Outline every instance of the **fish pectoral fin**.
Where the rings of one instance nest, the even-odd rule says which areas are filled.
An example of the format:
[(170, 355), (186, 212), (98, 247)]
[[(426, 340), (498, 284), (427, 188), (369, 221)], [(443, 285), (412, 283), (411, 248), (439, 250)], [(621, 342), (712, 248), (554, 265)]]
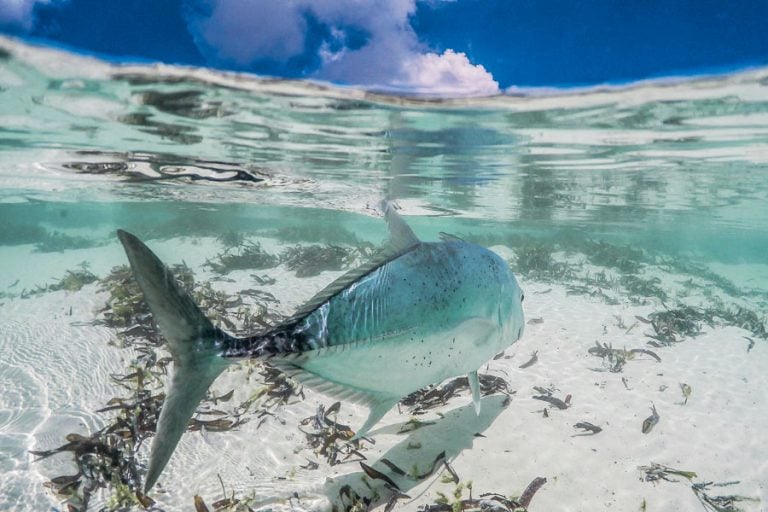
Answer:
[(477, 371), (473, 371), (468, 374), (468, 378), (470, 390), (471, 390), (474, 407), (476, 414), (479, 416), (481, 409), (481, 398), (479, 377)]
[(372, 427), (378, 423), (381, 419), (398, 401), (398, 399), (389, 397), (381, 397), (369, 405), (370, 409), (369, 415), (365, 422), (358, 430), (351, 441), (354, 441), (364, 437)]

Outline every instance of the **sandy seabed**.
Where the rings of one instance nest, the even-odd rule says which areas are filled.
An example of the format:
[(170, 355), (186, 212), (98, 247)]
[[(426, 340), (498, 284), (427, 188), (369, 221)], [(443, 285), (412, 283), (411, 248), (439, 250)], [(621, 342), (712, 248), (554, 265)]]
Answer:
[[(480, 416), (476, 415), (467, 392), (418, 418), (433, 424), (405, 434), (398, 433), (411, 418), (405, 409), (392, 409), (370, 434), (376, 444), (365, 443), (365, 463), (388, 475), (409, 498), (400, 499), (396, 509), (412, 511), (435, 502), (440, 492), (452, 499), (457, 487), (441, 467), (431, 476), (419, 481), (397, 475), (379, 461), (384, 458), (407, 471), (424, 472), (443, 450), (463, 485), (462, 498), (469, 498), (467, 483), (471, 482), (473, 498), (489, 492), (518, 497), (536, 476), (548, 479), (530, 502), (529, 511), (653, 510), (706, 511), (691, 483), (733, 483), (706, 488), (710, 496), (738, 495), (751, 499), (734, 504), (743, 511), (763, 510), (768, 500), (768, 346), (760, 339), (748, 350), (748, 332), (734, 327), (705, 328), (702, 334), (669, 347), (652, 349), (662, 360), (640, 353), (615, 374), (600, 359), (587, 351), (598, 342), (617, 348), (648, 348), (644, 319), (652, 310), (650, 306), (610, 305), (584, 296), (570, 295), (564, 286), (524, 281), (526, 330), (523, 338), (481, 371), (506, 379), (513, 394), (484, 396)], [(106, 298), (95, 283), (77, 292), (54, 291), (25, 299), (0, 299), (0, 376), (7, 389), (0, 399), (0, 467), (2, 471), (1, 510), (52, 510), (61, 506), (43, 484), (52, 477), (76, 471), (68, 454), (36, 462), (28, 451), (58, 447), (68, 432), (88, 433), (101, 428), (110, 417), (93, 412), (119, 393), (108, 375), (122, 372), (132, 357), (131, 350), (114, 347), (115, 331), (91, 324)], [(370, 494), (357, 461), (330, 466), (309, 447), (298, 423), (334, 399), (305, 389), (306, 400), (282, 407), (265, 422), (249, 421), (231, 432), (186, 434), (152, 496), (163, 510), (191, 510), (195, 494), (203, 497), (208, 504), (222, 498), (222, 486), (239, 497), (251, 497), (251, 507), (323, 510), (338, 502), (344, 484)], [(280, 267), (266, 272), (277, 279), (276, 285), (261, 287), (277, 296), (286, 314), (337, 274), (328, 272), (301, 282), (302, 289), (279, 284), (296, 278)], [(246, 397), (260, 385), (235, 366), (213, 385), (214, 394), (236, 389), (236, 397)], [(691, 480), (671, 474), (672, 481), (647, 482), (642, 467), (655, 463), (698, 475)], [(365, 419), (366, 409), (343, 403), (337, 420), (357, 429)], [(563, 401), (570, 394), (569, 407), (562, 410), (533, 397), (542, 395), (533, 387), (546, 388)], [(654, 404), (660, 420), (647, 434), (641, 430)], [(573, 425), (586, 421), (603, 429), (595, 435), (585, 435)], [(382, 508), (390, 493), (379, 480), (366, 480), (380, 491)], [(680, 386), (685, 382), (692, 390), (686, 404)], [(191, 250), (187, 260), (193, 268), (200, 264)], [(318, 469), (301, 469), (309, 460), (319, 463)], [(519, 369), (536, 351), (537, 362)]]

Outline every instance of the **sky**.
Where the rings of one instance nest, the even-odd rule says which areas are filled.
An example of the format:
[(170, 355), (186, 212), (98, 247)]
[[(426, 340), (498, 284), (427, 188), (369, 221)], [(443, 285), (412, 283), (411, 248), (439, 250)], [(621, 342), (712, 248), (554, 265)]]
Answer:
[(768, 0), (379, 0), (0, 0), (0, 33), (121, 62), (162, 62), (250, 72), (267, 76), (311, 79), (358, 86), (380, 91), (447, 96), (498, 94), (533, 87), (573, 87), (626, 83), (646, 79), (720, 73), (768, 64)]

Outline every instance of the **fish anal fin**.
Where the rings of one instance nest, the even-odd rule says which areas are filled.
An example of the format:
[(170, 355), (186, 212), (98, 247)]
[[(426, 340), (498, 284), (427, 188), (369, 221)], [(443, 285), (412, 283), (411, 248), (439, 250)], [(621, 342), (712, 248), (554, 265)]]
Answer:
[(384, 397), (379, 397), (378, 399), (370, 403), (369, 404), (369, 415), (365, 422), (357, 431), (351, 440), (352, 441), (358, 440), (366, 435), (374, 425), (376, 425), (389, 410), (398, 402), (398, 398)]
[(268, 362), (288, 376), (313, 390), (338, 400), (366, 406), (370, 410), (368, 418), (352, 440), (362, 438), (402, 397), (400, 397), (364, 390), (338, 383), (307, 370), (288, 360), (273, 359)]
[(468, 374), (468, 380), (472, 396), (475, 412), (479, 416), (481, 409), (481, 397), (479, 377), (477, 371), (473, 371)]

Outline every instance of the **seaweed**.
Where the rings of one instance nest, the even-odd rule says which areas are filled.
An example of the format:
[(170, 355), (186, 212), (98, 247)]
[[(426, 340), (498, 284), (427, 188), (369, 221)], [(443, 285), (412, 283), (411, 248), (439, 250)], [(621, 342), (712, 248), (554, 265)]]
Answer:
[(305, 435), (309, 446), (319, 455), (323, 456), (330, 466), (345, 462), (367, 460), (361, 451), (365, 449), (365, 439), (357, 439), (352, 442), (355, 432), (348, 426), (337, 422), (335, 418), (341, 407), (341, 402), (336, 402), (327, 408), (320, 404), (315, 415), (303, 419), (299, 424), (310, 429), (300, 429)]
[(356, 250), (334, 245), (310, 245), (304, 246), (298, 245), (284, 249), (280, 256), (280, 262), (285, 265), (288, 270), (294, 271), (297, 277), (314, 277), (324, 271), (339, 271), (347, 268), (355, 262), (357, 258)]
[(718, 301), (714, 306), (697, 308), (681, 304), (675, 308), (651, 313), (645, 323), (649, 323), (653, 329), (653, 333), (645, 335), (655, 340), (657, 346), (667, 346), (681, 341), (686, 337), (693, 337), (701, 334), (704, 323), (711, 327), (718, 325), (738, 327), (748, 331), (754, 336), (763, 339), (768, 339), (768, 331), (765, 320), (753, 310), (738, 305), (734, 309), (728, 308)]
[(601, 432), (602, 428), (598, 426), (588, 422), (578, 422), (572, 426), (577, 429), (581, 429), (583, 433), (575, 434), (571, 437), (586, 436), (590, 436), (595, 435)]
[(80, 290), (84, 286), (96, 282), (99, 278), (89, 270), (90, 263), (84, 261), (79, 264), (77, 270), (67, 270), (64, 276), (55, 283), (51, 284), (37, 285), (33, 290), (23, 290), (20, 294), (20, 298), (28, 298), (32, 296), (44, 293), (63, 290), (72, 292)]
[[(490, 492), (481, 494), (478, 499), (472, 497), (473, 484), (469, 481), (466, 485), (458, 484), (452, 494), (452, 499), (440, 492), (436, 501), (419, 509), (419, 512), (461, 512), (467, 510), (480, 510), (484, 512), (526, 512), (535, 494), (548, 480), (543, 477), (537, 477), (529, 484), (519, 497), (508, 497), (499, 493)], [(466, 498), (462, 498), (464, 487), (468, 490), (470, 495)]]
[(46, 231), (44, 237), (39, 241), (35, 243), (35, 251), (40, 253), (61, 252), (68, 250), (90, 248), (95, 247), (104, 243), (89, 238), (67, 235), (57, 231), (49, 232)]
[(668, 295), (659, 285), (662, 281), (657, 277), (653, 277), (649, 279), (644, 279), (635, 275), (623, 275), (620, 280), (621, 284), (630, 295), (631, 302), (635, 304), (646, 304), (648, 298), (655, 298), (662, 302), (668, 300)]
[(652, 462), (650, 466), (639, 466), (638, 469), (644, 473), (642, 480), (655, 483), (662, 481), (673, 482), (680, 482), (674, 477), (681, 477), (689, 481), (692, 490), (706, 512), (740, 512), (737, 503), (746, 501), (759, 502), (759, 498), (755, 498), (738, 495), (712, 495), (713, 488), (725, 487), (739, 484), (739, 481), (733, 481), (718, 483), (707, 481), (697, 483), (692, 480), (698, 476), (696, 472), (680, 470)]
[[(622, 371), (624, 366), (629, 360), (633, 360), (637, 354), (644, 354), (649, 356), (658, 362), (661, 362), (661, 358), (657, 354), (650, 350), (646, 349), (614, 349), (611, 344), (605, 343), (601, 343), (596, 341), (595, 346), (588, 348), (588, 354), (603, 358), (603, 366), (613, 373), (617, 373)], [(598, 371), (605, 371), (603, 370), (595, 370)]]
[(720, 318), (725, 324), (741, 328), (750, 332), (754, 336), (768, 341), (768, 332), (765, 319), (761, 319), (759, 315), (754, 311), (738, 305), (735, 310), (721, 308), (708, 310), (709, 315), (714, 318)]
[(339, 244), (351, 246), (361, 246), (370, 245), (360, 240), (355, 233), (345, 228), (333, 223), (307, 223), (281, 228), (276, 230), (269, 235), (284, 242), (296, 243), (303, 242), (321, 242), (329, 244)]
[[(110, 296), (101, 312), (104, 319), (96, 322), (112, 328), (123, 330), (118, 333), (120, 339), (127, 342), (133, 342), (148, 341), (157, 347), (163, 343), (159, 332), (151, 316), (150, 311), (143, 299), (143, 295), (130, 269), (127, 265), (112, 267), (109, 275), (101, 281), (101, 290), (109, 292)], [(179, 285), (187, 292), (191, 292), (194, 285), (194, 279), (191, 269), (184, 264), (172, 265), (171, 270)]]
[(221, 234), (217, 237), (217, 241), (223, 245), (225, 249), (234, 248), (244, 244), (245, 240), (244, 235), (240, 232), (230, 230)]
[(222, 252), (216, 255), (213, 260), (207, 260), (205, 264), (218, 274), (226, 274), (235, 270), (261, 270), (275, 267), (280, 263), (280, 259), (264, 250), (259, 242), (245, 242), (233, 247), (229, 247)]
[(88, 436), (72, 433), (66, 436), (67, 443), (52, 450), (30, 452), (42, 459), (61, 452), (72, 452), (78, 469), (77, 475), (53, 478), (48, 484), (65, 502), (70, 511), (86, 511), (94, 491), (108, 487), (111, 493), (108, 503), (108, 510), (124, 509), (135, 505), (150, 506), (152, 501), (142, 494), (139, 466), (136, 455), (143, 442), (154, 434), (165, 395), (159, 390), (167, 361), (157, 357), (155, 350), (149, 346), (135, 346), (137, 355), (128, 366), (124, 375), (111, 375), (114, 381), (129, 392), (127, 397), (114, 397), (96, 412), (116, 414), (106, 427)]
[[(649, 315), (653, 330), (651, 345), (658, 346), (669, 345), (700, 334), (703, 325), (735, 326), (749, 331), (755, 337), (768, 340), (768, 318), (742, 304), (725, 304), (717, 294), (717, 289), (735, 298), (752, 297), (768, 298), (768, 293), (760, 290), (741, 289), (728, 280), (702, 265), (680, 258), (664, 258), (633, 247), (616, 245), (600, 240), (585, 240), (574, 237), (562, 236), (554, 240), (544, 240), (525, 235), (519, 236), (485, 235), (477, 236), (463, 235), (466, 239), (486, 244), (501, 243), (514, 247), (516, 257), (510, 263), (515, 272), (527, 278), (542, 282), (557, 282), (565, 286), (569, 295), (583, 295), (600, 300), (609, 305), (616, 305), (626, 302), (637, 305), (644, 305), (653, 302), (660, 303), (665, 309)], [(705, 302), (697, 307), (682, 303), (671, 308), (666, 305), (671, 295), (663, 288), (660, 276), (645, 276), (640, 273), (651, 266), (670, 273), (674, 270), (691, 277), (681, 283), (687, 290), (678, 291), (678, 299), (688, 295), (691, 289), (699, 289)], [(592, 264), (606, 269), (580, 272), (580, 264), (558, 261), (555, 257), (556, 251), (564, 251), (571, 256), (582, 255)]]
[(641, 262), (645, 257), (645, 253), (641, 250), (626, 246), (618, 246), (603, 241), (585, 240), (581, 245), (580, 249), (586, 254), (590, 262), (598, 266), (614, 268), (626, 274), (633, 274), (638, 272), (641, 266)]
[[(421, 415), (432, 409), (446, 405), (450, 399), (458, 396), (462, 392), (469, 391), (469, 382), (467, 377), (457, 377), (441, 385), (434, 385), (415, 391), (404, 398), (399, 402), (400, 406), (407, 407), (411, 415)], [(509, 397), (516, 392), (509, 389), (507, 381), (499, 377), (487, 374), (479, 374), (480, 387), (482, 397), (495, 393), (503, 393)]]
[(251, 412), (251, 407), (259, 401), (259, 405), (253, 412), (259, 420), (259, 426), (264, 422), (264, 418), (273, 414), (272, 410), (287, 404), (293, 399), (304, 400), (303, 387), (285, 374), (267, 363), (253, 363), (249, 370), (248, 376), (252, 375), (253, 368), (258, 366), (258, 373), (263, 386), (235, 408), (237, 414), (241, 415)]
[[(539, 386), (533, 386), (533, 390), (540, 394), (532, 396), (532, 398), (546, 402), (555, 407), (562, 410), (568, 409), (571, 405), (572, 394), (568, 394), (562, 399), (555, 397), (553, 392), (558, 391), (556, 387), (551, 385), (547, 388)], [(546, 408), (543, 411), (544, 417), (548, 417), (549, 415)]]
[[(254, 510), (251, 506), (256, 500), (252, 497), (246, 497), (236, 498), (234, 490), (230, 493), (227, 492), (221, 476), (217, 474), (217, 476), (221, 485), (223, 498), (212, 503), (213, 512), (253, 512)], [(210, 510), (201, 496), (195, 495), (193, 501), (196, 512), (209, 512)]]
[(706, 321), (711, 325), (711, 319), (706, 310), (683, 305), (681, 305), (677, 308), (651, 313), (648, 318), (653, 329), (654, 333), (648, 336), (658, 341), (663, 345), (670, 345), (675, 343), (681, 341), (681, 337), (690, 337), (699, 335), (701, 333), (702, 323)]
[(550, 269), (553, 265), (552, 252), (552, 248), (546, 246), (542, 245), (532, 245), (520, 247), (515, 251), (517, 259), (516, 262), (516, 269), (523, 274), (530, 274), (537, 271), (540, 272)]
[(255, 274), (251, 274), (251, 277), (256, 284), (262, 286), (267, 286), (275, 284), (277, 281), (276, 279), (266, 274), (260, 275)]
[(647, 482), (658, 482), (662, 480), (670, 482), (676, 482), (679, 481), (671, 477), (676, 476), (681, 476), (689, 480), (697, 477), (696, 473), (692, 471), (680, 470), (652, 462), (650, 466), (639, 466), (637, 469), (644, 472), (642, 479)]
[[(338, 494), (339, 502), (332, 505), (332, 512), (363, 512), (369, 510), (374, 500), (377, 496), (372, 497), (360, 495), (348, 484), (341, 487)], [(389, 512), (391, 509), (388, 504), (386, 510)]]
[[(496, 236), (489, 239), (497, 243), (502, 243), (515, 248), (516, 257), (515, 270), (519, 273), (546, 279), (561, 277), (572, 279), (577, 277), (573, 274), (573, 266), (556, 260), (553, 255), (556, 251), (563, 251), (583, 254), (590, 263), (596, 266), (615, 269), (625, 274), (636, 274), (642, 267), (643, 262), (650, 258), (641, 250), (626, 246), (617, 246), (601, 240), (586, 240), (569, 237), (560, 237), (555, 241), (542, 240), (525, 236), (523, 237), (511, 237), (511, 240), (498, 241)], [(476, 241), (476, 237), (469, 237)]]
[[(696, 263), (687, 258), (668, 258), (663, 260), (663, 264), (683, 274), (692, 276), (708, 282), (733, 297), (742, 297), (746, 296), (759, 297), (768, 297), (768, 293), (764, 291), (754, 290), (745, 290), (738, 287), (731, 281), (711, 270), (704, 265)], [(691, 278), (689, 282), (689, 286), (696, 286)]]
[(564, 410), (570, 407), (570, 403), (571, 395), (567, 395), (564, 400), (562, 400), (549, 394), (545, 394), (541, 395), (536, 395), (531, 398), (539, 400), (544, 401), (559, 409)]
[(754, 502), (761, 501), (757, 498), (748, 497), (739, 495), (714, 495), (710, 494), (714, 487), (723, 487), (740, 483), (737, 481), (720, 483), (708, 482), (692, 483), (692, 489), (706, 511), (711, 512), (739, 512), (741, 509), (737, 507), (736, 503), (749, 501)]
[[(740, 289), (730, 281), (701, 265), (679, 258), (663, 258), (632, 247), (615, 245), (604, 241), (586, 240), (564, 237), (548, 241), (526, 236), (513, 236), (501, 241), (495, 236), (479, 237), (483, 240), (510, 244), (515, 248), (516, 258), (512, 263), (513, 270), (525, 277), (543, 282), (558, 282), (566, 286), (568, 295), (584, 295), (601, 300), (607, 304), (616, 305), (626, 301), (636, 305), (644, 305), (652, 301), (661, 303), (665, 309), (652, 315), (654, 332), (650, 335), (657, 346), (670, 345), (687, 337), (699, 335), (703, 324), (741, 327), (760, 339), (768, 339), (768, 325), (765, 316), (740, 304), (725, 305), (716, 293), (717, 289), (733, 297), (768, 297), (765, 291)], [(670, 297), (658, 276), (644, 277), (640, 272), (650, 264), (669, 272), (674, 270), (692, 277), (682, 283), (685, 288), (699, 288), (706, 303), (697, 308), (682, 303), (670, 309), (666, 304)], [(604, 270), (578, 273), (579, 265), (556, 260), (554, 256), (555, 251), (565, 251), (571, 254), (582, 254), (591, 264), (622, 273), (614, 277)], [(687, 296), (688, 291), (681, 291), (677, 297)], [(479, 238), (467, 235), (468, 239), (474, 240)]]
[(113, 490), (108, 509), (115, 510), (141, 504), (146, 507), (153, 501), (142, 494), (137, 460), (135, 456), (141, 444), (155, 430), (159, 409), (158, 404), (162, 399), (162, 395), (154, 395), (142, 389), (133, 400), (113, 399), (107, 409), (120, 409), (112, 424), (88, 436), (72, 433), (66, 436), (67, 443), (53, 450), (29, 451), (40, 460), (62, 452), (72, 452), (79, 472), (74, 475), (67, 475), (52, 478), (47, 484), (64, 502), (70, 512), (86, 511), (91, 498), (96, 490), (109, 487)]
[(518, 366), (518, 368), (524, 369), (532, 366), (538, 362), (538, 351), (534, 351), (531, 355), (530, 359), (524, 363)]
[(62, 290), (71, 291), (78, 291), (84, 286), (97, 281), (98, 277), (88, 270), (89, 266), (88, 262), (81, 262), (79, 270), (68, 270), (65, 275), (58, 283), (48, 286), (48, 291), (55, 291)]

